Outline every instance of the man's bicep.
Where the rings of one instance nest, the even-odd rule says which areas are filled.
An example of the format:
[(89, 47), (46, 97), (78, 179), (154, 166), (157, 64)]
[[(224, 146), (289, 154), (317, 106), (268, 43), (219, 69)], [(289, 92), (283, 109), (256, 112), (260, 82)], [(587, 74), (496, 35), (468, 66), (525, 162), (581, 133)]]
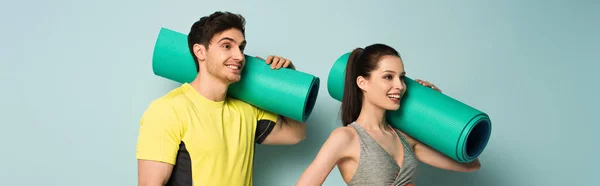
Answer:
[(255, 142), (258, 144), (262, 144), (268, 136), (272, 133), (274, 129), (276, 130), (278, 120), (280, 119), (278, 114), (273, 113), (260, 108), (255, 107), (256, 111), (257, 111), (256, 116), (256, 121)]
[(265, 140), (277, 126), (277, 119), (273, 120), (274, 119), (260, 119), (262, 120), (258, 120), (257, 123), (255, 135), (255, 142), (258, 144), (262, 144)]
[(269, 122), (269, 125), (265, 125), (271, 127), (266, 129), (261, 136), (265, 139), (261, 143), (263, 144), (276, 145), (289, 145), (296, 144), (302, 141), (305, 137), (306, 126), (304, 123), (298, 122), (289, 118), (283, 116), (279, 116), (274, 122)]
[(255, 139), (257, 143), (261, 144), (280, 145), (284, 145), (297, 144), (305, 138), (305, 133), (306, 127), (304, 123), (296, 121), (287, 117), (276, 114), (275, 113), (259, 109), (259, 112), (257, 120), (256, 133)]
[(168, 163), (161, 162), (149, 160), (138, 160), (138, 186), (162, 186), (166, 184), (170, 177), (173, 169), (173, 165)]

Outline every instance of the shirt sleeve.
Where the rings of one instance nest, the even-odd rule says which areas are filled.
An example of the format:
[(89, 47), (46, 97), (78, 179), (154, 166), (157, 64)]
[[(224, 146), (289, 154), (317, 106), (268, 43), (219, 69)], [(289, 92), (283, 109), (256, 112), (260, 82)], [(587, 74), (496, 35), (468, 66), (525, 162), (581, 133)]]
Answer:
[(182, 136), (181, 131), (181, 124), (172, 105), (167, 101), (158, 99), (152, 102), (144, 113), (140, 121), (140, 126), (136, 151), (136, 155), (137, 159), (150, 160), (168, 163), (171, 164), (175, 164), (176, 156)]
[(255, 141), (257, 144), (261, 144), (270, 133), (273, 129), (279, 117), (279, 115), (269, 111), (259, 108), (255, 108), (257, 118), (256, 119), (257, 124), (256, 128)]

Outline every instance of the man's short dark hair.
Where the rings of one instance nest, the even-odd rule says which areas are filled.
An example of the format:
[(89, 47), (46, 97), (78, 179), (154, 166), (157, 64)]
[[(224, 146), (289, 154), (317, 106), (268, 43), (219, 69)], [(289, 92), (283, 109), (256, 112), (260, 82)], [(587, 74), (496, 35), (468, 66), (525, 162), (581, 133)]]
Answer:
[(196, 69), (198, 73), (199, 69), (199, 64), (197, 59), (193, 51), (193, 44), (200, 44), (204, 46), (208, 49), (211, 39), (217, 34), (230, 29), (236, 29), (242, 32), (243, 35), (245, 35), (245, 18), (239, 14), (235, 14), (230, 12), (224, 11), (218, 11), (208, 16), (203, 17), (192, 25), (190, 31), (188, 35), (188, 46), (194, 60), (196, 64)]

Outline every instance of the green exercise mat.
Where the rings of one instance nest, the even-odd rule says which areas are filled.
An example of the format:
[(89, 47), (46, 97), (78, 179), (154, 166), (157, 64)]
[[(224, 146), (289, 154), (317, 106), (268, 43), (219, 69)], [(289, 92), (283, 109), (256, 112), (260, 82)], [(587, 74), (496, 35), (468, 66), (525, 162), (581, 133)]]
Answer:
[[(401, 104), (400, 109), (393, 111), (387, 111), (386, 118), (389, 123), (414, 138), (459, 162), (470, 162), (477, 158), (487, 145), (491, 132), (491, 121), (487, 114), (448, 96), (420, 84), (412, 79), (406, 77), (405, 80), (407, 91), (401, 100)], [(327, 85), (330, 96), (341, 102), (343, 96), (344, 80), (345, 70), (350, 51), (339, 57), (332, 67), (329, 73)]]
[[(299, 121), (305, 122), (312, 112), (318, 93), (320, 79), (310, 74), (286, 68), (274, 70), (262, 60), (258, 58), (245, 55), (245, 65), (241, 75), (241, 80), (235, 83), (231, 84), (228, 90), (228, 95), (235, 98), (271, 112)], [(189, 51), (187, 41), (187, 35), (165, 28), (161, 28), (156, 41), (153, 53), (152, 64), (154, 74), (180, 83), (188, 83), (194, 80), (197, 74), (195, 63)]]

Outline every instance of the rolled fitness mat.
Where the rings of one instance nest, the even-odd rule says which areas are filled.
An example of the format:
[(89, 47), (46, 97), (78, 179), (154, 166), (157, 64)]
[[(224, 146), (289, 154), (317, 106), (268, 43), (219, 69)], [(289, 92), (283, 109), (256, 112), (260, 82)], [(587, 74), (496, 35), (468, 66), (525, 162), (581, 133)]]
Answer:
[[(228, 91), (228, 95), (252, 105), (280, 115), (288, 117), (295, 120), (305, 122), (312, 112), (318, 93), (320, 83), (320, 79), (313, 75), (292, 69), (284, 68), (273, 70), (265, 61), (258, 58), (245, 55), (245, 64), (242, 71), (241, 80), (230, 85)], [(187, 35), (165, 28), (161, 28), (156, 41), (153, 53), (152, 63), (153, 71), (155, 75), (181, 83), (188, 83), (192, 81), (196, 78), (196, 65), (189, 51), (187, 41)]]
[[(405, 76), (406, 92), (401, 99), (401, 105), (398, 110), (386, 112), (386, 118), (389, 123), (419, 141), (459, 162), (471, 162), (480, 155), (486, 146), (490, 137), (491, 131), (491, 120), (487, 114), (461, 102), (446, 95), (424, 86)], [(339, 57), (332, 67), (329, 73), (327, 85), (330, 96), (339, 101), (342, 101), (343, 94), (345, 70), (350, 52), (348, 52)]]

